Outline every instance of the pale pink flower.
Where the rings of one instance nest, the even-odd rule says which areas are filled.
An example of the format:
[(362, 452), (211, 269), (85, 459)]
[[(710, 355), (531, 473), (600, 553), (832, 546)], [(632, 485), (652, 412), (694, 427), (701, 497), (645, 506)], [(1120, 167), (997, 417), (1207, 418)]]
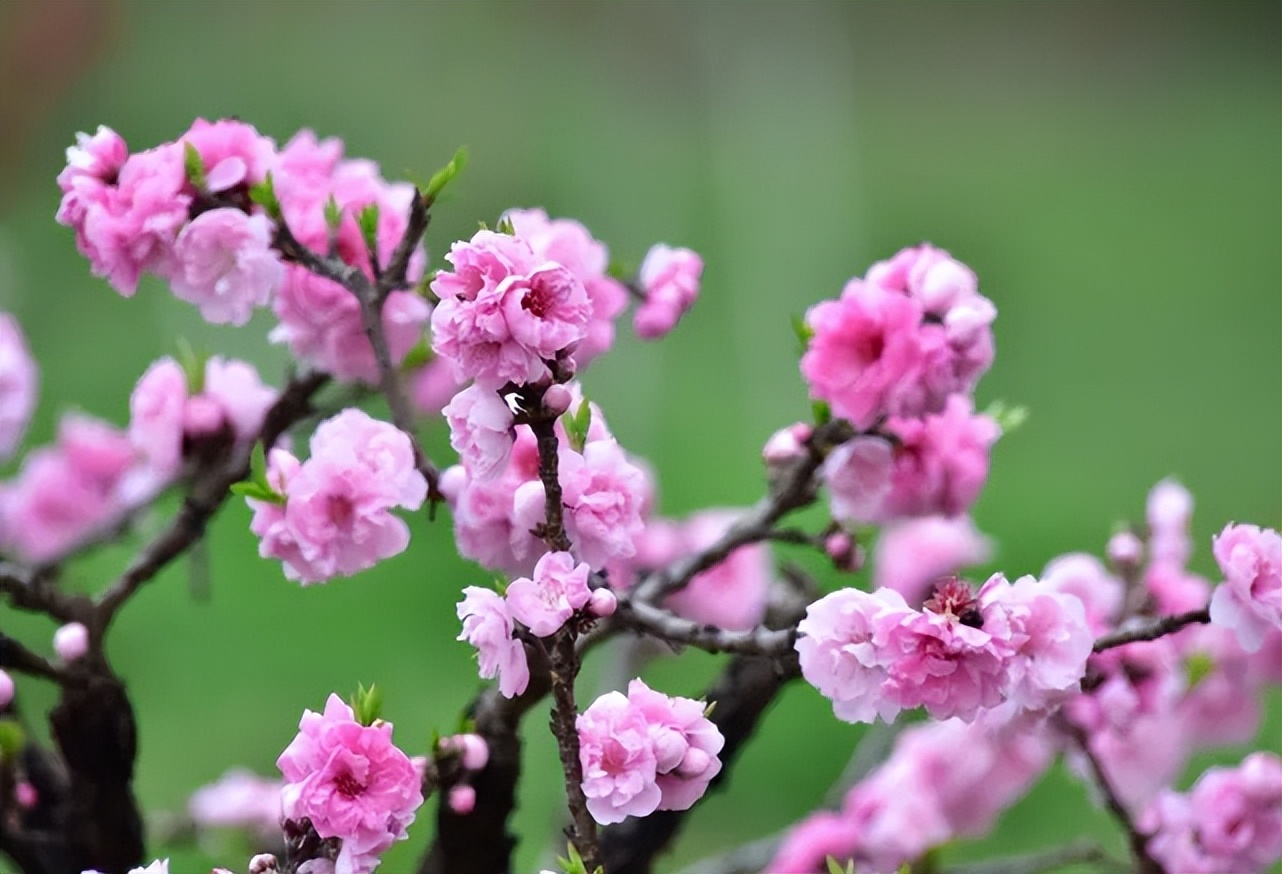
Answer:
[(281, 794), (283, 781), (264, 778), (245, 769), (237, 768), (226, 772), (216, 781), (197, 789), (188, 800), (187, 811), (193, 822), (202, 827), (250, 829), (262, 836), (278, 835), (282, 817)]
[(566, 267), (553, 263), (545, 263), (524, 276), (511, 278), (500, 286), (503, 313), (512, 339), (533, 355), (541, 359), (553, 359), (561, 352), (569, 349), (585, 336), (585, 327), (591, 310), (581, 283)]
[(664, 796), (657, 783), (657, 757), (650, 724), (641, 708), (619, 692), (610, 692), (598, 698), (576, 720), (583, 777), (582, 786), (590, 813), (599, 824), (619, 823), (628, 816), (647, 816), (657, 809)]
[(806, 453), (805, 442), (810, 439), (814, 429), (809, 423), (798, 422), (773, 433), (762, 448), (762, 457), (768, 466), (782, 465), (803, 457)]
[(343, 842), (335, 864), (335, 874), (364, 874), (377, 868), (379, 856), (396, 841), (407, 838), (406, 830), (422, 803), (421, 778), (407, 756), (391, 742), (392, 724), (380, 720), (367, 727), (355, 721), (352, 709), (331, 693), (322, 715), (307, 710), (300, 720), (299, 733), (276, 761), (286, 781), (281, 796), (283, 816), (297, 821), (308, 817), (321, 838), (337, 837)]
[(20, 443), (36, 404), (37, 399), (38, 371), (17, 320), (7, 313), (0, 312), (0, 462), (9, 457)]
[(130, 414), (129, 437), (148, 466), (161, 480), (171, 478), (179, 472), (182, 462), (184, 410), (188, 397), (187, 379), (180, 365), (173, 358), (165, 357), (153, 363), (138, 381), (130, 398)]
[(1259, 649), (1270, 629), (1282, 628), (1282, 538), (1277, 531), (1250, 525), (1230, 524), (1213, 539), (1213, 552), (1225, 579), (1215, 590), (1210, 603), (1211, 621), (1234, 630), (1244, 648), (1253, 652)]
[(414, 406), (422, 415), (439, 415), (445, 406), (458, 392), (462, 386), (454, 377), (449, 362), (434, 356), (429, 362), (414, 371), (408, 381), (407, 391)]
[(838, 300), (822, 302), (809, 310), (805, 320), (813, 335), (800, 364), (812, 398), (828, 402), (834, 415), (851, 421), (858, 428), (868, 428), (886, 414), (913, 415), (927, 410), (902, 408), (897, 399), (920, 370), (923, 354), (918, 336), (922, 313), (920, 308), (910, 297), (857, 279), (849, 281)]
[(1101, 636), (1111, 629), (1121, 610), (1124, 592), (1122, 581), (1111, 575), (1099, 559), (1086, 553), (1069, 553), (1051, 560), (1041, 574), (1042, 584), (1055, 590), (1076, 597), (1083, 606), (1088, 627), (1094, 636)]
[(261, 136), (253, 126), (235, 119), (222, 119), (211, 122), (204, 119), (196, 119), (188, 131), (179, 138), (180, 143), (191, 143), (201, 158), (209, 191), (220, 192), (239, 186), (247, 187), (262, 181), (276, 157), (275, 142), (269, 138)]
[(964, 622), (965, 614), (939, 613), (931, 609), (928, 600), (926, 612), (912, 614), (889, 630), (883, 654), (889, 678), (884, 691), (894, 707), (906, 709), (922, 706), (935, 719), (946, 719), (955, 716), (967, 721), (974, 720), (982, 708), (992, 708), (1002, 702), (1007, 668), (1003, 643), (987, 631)]
[(54, 634), (53, 643), (54, 649), (58, 656), (65, 662), (72, 662), (82, 657), (88, 652), (89, 644), (88, 628), (80, 622), (71, 622), (60, 627)]
[(690, 309), (699, 294), (703, 263), (702, 258), (692, 250), (657, 244), (648, 251), (637, 274), (640, 285), (645, 294), (645, 301), (634, 314), (634, 328), (638, 336), (644, 339), (658, 339), (671, 331), (684, 313)]
[(495, 390), (473, 385), (457, 393), (442, 411), (450, 429), (450, 444), (459, 454), (463, 465), (471, 478), (490, 481), (502, 473), (512, 449), (514, 439), (513, 428), (513, 412)]
[(0, 668), (0, 708), (6, 707), (12, 702), (15, 691), (15, 685), (11, 676), (4, 670)]
[(469, 477), (462, 465), (456, 465), (442, 472), (441, 488), (450, 506), (453, 519), (455, 542), (460, 554), (488, 568), (516, 575), (532, 572), (532, 563), (525, 560), (526, 549), (519, 558), (512, 542), (534, 539), (527, 531), (514, 523), (514, 497), (523, 480), (507, 474), (491, 481), (475, 480)]
[(550, 552), (540, 558), (534, 569), (533, 579), (523, 577), (513, 580), (507, 588), (506, 601), (509, 614), (522, 623), (537, 637), (548, 637), (562, 627), (571, 616), (586, 605), (591, 594), (587, 583), (591, 570), (587, 564), (576, 563), (573, 556), (566, 552)]
[(868, 521), (879, 518), (892, 484), (891, 478), (894, 464), (894, 451), (889, 442), (879, 437), (861, 435), (834, 448), (824, 460), (820, 470), (820, 476), (829, 489), (832, 515), (838, 519), (852, 521)]
[(705, 715), (706, 708), (703, 702), (683, 697), (669, 696), (651, 689), (640, 678), (630, 681), (627, 695), (629, 703), (639, 710), (647, 722), (655, 753), (656, 783), (662, 795), (657, 810), (687, 810), (706, 793), (709, 782), (721, 771), (722, 764), (718, 756), (724, 745), (724, 738), (719, 730)]
[(276, 401), (279, 393), (273, 387), (264, 385), (256, 369), (246, 362), (212, 355), (206, 363), (202, 395), (218, 407), (235, 440), (243, 446), (256, 441), (261, 431), (267, 412)]
[(1175, 636), (1184, 654), (1186, 674), (1196, 665), (1200, 676), (1190, 676), (1184, 693), (1175, 705), (1174, 716), (1187, 736), (1196, 740), (1199, 746), (1213, 746), (1246, 743), (1256, 736), (1261, 716), (1261, 688), (1271, 680), (1267, 666), (1282, 664), (1282, 653), (1268, 653), (1266, 646), (1256, 653), (1246, 652), (1232, 629), (1212, 624), (1190, 626)]
[[(758, 625), (764, 616), (770, 585), (773, 578), (773, 567), (769, 548), (761, 543), (739, 547), (711, 568), (694, 576), (684, 589), (666, 598), (665, 606), (678, 615), (696, 622), (714, 625), (731, 630), (746, 630)], [(735, 510), (708, 510), (690, 517), (681, 526), (681, 536), (684, 542), (683, 553), (689, 554), (709, 547), (722, 537), (742, 513)]]
[(273, 230), (270, 220), (265, 215), (249, 215), (235, 208), (219, 208), (202, 213), (182, 229), (175, 243), (176, 266), (171, 279), (171, 288), (178, 298), (197, 305), (206, 321), (216, 324), (245, 325), (256, 307), (267, 305), (284, 277), (284, 266), (271, 246)]
[(484, 293), (493, 293), (508, 276), (526, 274), (545, 259), (537, 258), (526, 241), (515, 236), (480, 229), (470, 240), (455, 242), (444, 258), (454, 267), (452, 271), (440, 270), (432, 280), (431, 289), (440, 300), (455, 299), (474, 301)]
[(635, 539), (644, 528), (643, 514), (652, 490), (646, 472), (630, 461), (614, 439), (588, 441), (582, 454), (566, 449), (560, 453), (559, 472), (566, 511), (565, 518), (567, 531), (579, 557), (594, 568), (602, 567), (612, 560), (631, 557), (635, 552)]
[(886, 722), (892, 722), (902, 707), (886, 690), (890, 677), (891, 658), (886, 649), (890, 637), (913, 613), (898, 593), (886, 588), (869, 593), (854, 589), (842, 589), (812, 603), (798, 626), (800, 635), (796, 644), (802, 673), (806, 680), (832, 701), (835, 715), (846, 722), (873, 722), (879, 716)]
[(822, 811), (812, 814), (791, 828), (780, 844), (772, 859), (763, 870), (777, 874), (811, 874), (826, 870), (825, 861), (831, 856), (841, 864), (853, 858), (861, 841), (858, 825), (853, 819), (835, 812)]
[(479, 675), (485, 679), (498, 678), (500, 693), (509, 699), (525, 692), (529, 679), (529, 669), (523, 644), (513, 637), (514, 630), (513, 619), (503, 598), (491, 590), (478, 587), (468, 587), (463, 590), (464, 598), (457, 606), (457, 615), (463, 623), (463, 629), (457, 639), (466, 641), (476, 648), (479, 656)]
[(1188, 531), (1193, 509), (1193, 500), (1187, 489), (1175, 480), (1167, 479), (1158, 483), (1150, 492), (1147, 499), (1146, 514), (1149, 530), (1149, 553), (1153, 562), (1170, 561), (1182, 567), (1186, 564), (1192, 549)]
[(991, 542), (978, 531), (970, 517), (965, 515), (956, 517), (930, 516), (890, 524), (882, 529), (873, 552), (873, 586), (890, 588), (900, 593), (908, 604), (918, 606), (930, 595), (935, 582), (964, 568), (986, 562), (991, 555)]

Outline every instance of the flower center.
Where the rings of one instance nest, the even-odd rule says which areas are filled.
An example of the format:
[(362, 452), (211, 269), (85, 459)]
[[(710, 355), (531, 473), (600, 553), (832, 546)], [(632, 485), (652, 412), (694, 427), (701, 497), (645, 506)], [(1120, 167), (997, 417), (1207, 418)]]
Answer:
[(349, 773), (344, 773), (335, 780), (335, 788), (338, 793), (349, 798), (354, 798), (359, 796), (364, 792), (366, 787), (353, 776)]

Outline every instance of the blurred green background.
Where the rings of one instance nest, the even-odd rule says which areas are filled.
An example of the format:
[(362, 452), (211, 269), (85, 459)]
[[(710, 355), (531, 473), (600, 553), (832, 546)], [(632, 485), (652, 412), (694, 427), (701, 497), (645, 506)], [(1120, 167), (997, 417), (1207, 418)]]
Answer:
[[(110, 124), (137, 150), (180, 135), (195, 117), (240, 116), (283, 143), (300, 126), (345, 138), (349, 155), (377, 159), (387, 176), (425, 178), (464, 143), (474, 160), (428, 235), (433, 258), (506, 207), (537, 205), (580, 220), (631, 264), (657, 240), (693, 247), (707, 258), (703, 298), (675, 335), (655, 346), (624, 338), (585, 378), (625, 447), (654, 461), (665, 515), (753, 501), (763, 490), (758, 449), (773, 429), (808, 414), (788, 319), (902, 246), (929, 239), (972, 266), (998, 309), (998, 361), (977, 394), (1029, 406), (1030, 422), (999, 445), (976, 520), (1001, 543), (994, 566), (1021, 575), (1065, 550), (1101, 550), (1116, 521), (1141, 518), (1146, 489), (1175, 474), (1197, 497), (1195, 568), (1210, 574), (1209, 537), (1229, 519), (1278, 526), (1280, 510), (1280, 84), (1278, 3), (758, 3), (22, 2), (0, 1), (0, 307), (20, 316), (42, 368), (43, 392), (32, 441), (48, 440), (60, 411), (76, 407), (123, 424), (133, 380), (181, 334), (210, 349), (248, 357), (276, 380), (285, 358), (266, 342), (267, 316), (245, 329), (213, 328), (151, 280), (129, 301), (90, 276), (68, 229), (55, 225), (56, 177), (75, 132)], [(269, 775), (302, 710), (372, 679), (384, 687), (400, 744), (423, 752), (433, 726), (447, 730), (477, 686), (469, 647), (455, 641), (458, 589), (488, 576), (452, 555), (449, 523), (416, 520), (413, 549), (363, 576), (304, 591), (257, 557), (244, 506), (228, 506), (209, 536), (210, 599), (193, 600), (182, 564), (143, 591), (115, 628), (109, 652), (131, 687), (140, 718), (139, 792), (149, 810), (179, 809), (190, 791), (239, 763)], [(798, 684), (786, 693), (725, 791), (701, 807), (668, 867), (777, 829), (811, 810), (841, 769), (860, 730), (837, 722), (815, 691)], [(987, 839), (950, 847), (944, 860), (1043, 847), (1087, 831), (1122, 846), (1078, 785), (1056, 772)], [(521, 792), (519, 870), (534, 870), (561, 815), (559, 778), (543, 711), (526, 720), (529, 770)], [(667, 693), (696, 695), (718, 662), (693, 654), (651, 672)], [(128, 552), (115, 548), (72, 568), (70, 584), (92, 589), (113, 576)], [(428, 820), (386, 858), (389, 874), (408, 871), (432, 829)], [(5, 609), (0, 623), (41, 646), (53, 627)], [(156, 846), (184, 873), (213, 861), (197, 851)], [(1276, 690), (1259, 743), (1277, 750), (1282, 727)], [(213, 845), (223, 864), (240, 868), (240, 847)], [(1244, 750), (1229, 748), (1195, 762), (1236, 761)], [(23, 682), (29, 700), (50, 702), (49, 690)]]

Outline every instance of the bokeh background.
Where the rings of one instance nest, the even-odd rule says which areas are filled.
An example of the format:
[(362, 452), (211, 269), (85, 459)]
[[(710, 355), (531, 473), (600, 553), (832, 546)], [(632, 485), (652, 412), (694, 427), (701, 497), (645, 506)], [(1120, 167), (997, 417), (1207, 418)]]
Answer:
[[(625, 447), (654, 461), (665, 515), (752, 502), (763, 489), (758, 449), (772, 430), (807, 414), (789, 319), (900, 247), (929, 239), (972, 266), (998, 309), (998, 359), (978, 398), (1028, 405), (1032, 418), (999, 445), (976, 520), (1001, 543), (994, 567), (1022, 575), (1069, 549), (1099, 552), (1118, 521), (1141, 519), (1146, 491), (1162, 477), (1177, 475), (1197, 497), (1195, 568), (1210, 575), (1209, 537), (1229, 519), (1278, 526), (1280, 510), (1280, 16), (1278, 3), (701, 3), (120, 2), (116, 0), (3, 0), (0, 20), (0, 307), (20, 316), (42, 368), (43, 393), (30, 441), (48, 440), (60, 412), (73, 407), (124, 424), (132, 382), (181, 335), (209, 349), (248, 357), (276, 379), (285, 358), (265, 341), (269, 316), (244, 329), (212, 328), (152, 280), (128, 301), (91, 276), (67, 229), (55, 225), (56, 175), (75, 133), (108, 123), (139, 149), (179, 136), (195, 117), (239, 116), (282, 142), (301, 126), (344, 138), (350, 155), (377, 159), (387, 176), (425, 178), (464, 143), (474, 160), (429, 232), (433, 257), (510, 205), (537, 205), (579, 220), (634, 265), (655, 240), (697, 248), (708, 262), (702, 300), (676, 333), (658, 346), (623, 338), (585, 377)], [(302, 710), (371, 680), (382, 684), (401, 745), (422, 752), (434, 726), (447, 731), (478, 686), (468, 646), (454, 641), (459, 588), (486, 580), (486, 572), (453, 556), (449, 524), (416, 519), (412, 550), (363, 576), (304, 591), (257, 557), (243, 505), (223, 511), (207, 542), (208, 598), (193, 597), (190, 565), (179, 564), (142, 592), (114, 630), (109, 653), (130, 684), (141, 722), (138, 791), (149, 810), (180, 810), (189, 791), (239, 764), (269, 775)], [(702, 805), (668, 867), (776, 830), (813, 808), (843, 766), (861, 729), (836, 722), (815, 691), (799, 683), (784, 695), (724, 793)], [(1081, 787), (1057, 770), (986, 839), (948, 847), (943, 861), (1044, 847), (1082, 833), (1122, 846)], [(535, 870), (559, 822), (560, 786), (544, 711), (527, 718), (528, 773), (521, 791), (519, 870)], [(694, 654), (655, 667), (648, 675), (668, 693), (696, 695), (718, 662)], [(243, 863), (238, 844), (216, 842), (203, 848), (156, 846), (182, 872)], [(112, 577), (128, 551), (117, 547), (73, 567), (69, 585), (93, 589)], [(388, 855), (384, 871), (408, 872), (432, 829), (427, 809), (410, 842)], [(2, 625), (42, 646), (53, 628), (0, 607)], [(1258, 743), (1276, 750), (1282, 728), (1276, 691)], [(1210, 761), (1237, 761), (1243, 748), (1199, 757), (1184, 782)], [(21, 693), (42, 704), (51, 692), (24, 682)], [(435, 426), (427, 438), (439, 458), (449, 451)]]

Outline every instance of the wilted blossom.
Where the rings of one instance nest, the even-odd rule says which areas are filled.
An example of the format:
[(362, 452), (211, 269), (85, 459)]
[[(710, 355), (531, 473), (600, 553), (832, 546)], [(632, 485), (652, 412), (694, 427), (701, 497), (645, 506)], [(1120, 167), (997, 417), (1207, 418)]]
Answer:
[(509, 614), (526, 626), (537, 637), (547, 637), (559, 630), (572, 615), (587, 604), (591, 595), (588, 585), (588, 577), (591, 571), (587, 564), (576, 562), (573, 556), (565, 552), (550, 552), (540, 558), (534, 570), (532, 579), (523, 577), (513, 580), (508, 586), (505, 597)]
[(7, 313), (0, 312), (0, 461), (7, 459), (19, 445), (36, 404), (37, 397), (38, 373), (17, 320)]
[(295, 821), (308, 817), (321, 838), (337, 837), (343, 842), (335, 864), (335, 874), (365, 874), (376, 869), (380, 856), (396, 841), (407, 838), (407, 830), (423, 800), (420, 775), (406, 755), (391, 742), (392, 724), (379, 720), (367, 727), (356, 721), (352, 709), (331, 693), (322, 714), (304, 711), (298, 734), (276, 761), (286, 781), (281, 794), (283, 816)]
[(1237, 768), (1212, 767), (1202, 774), (1187, 794), (1164, 789), (1138, 818), (1137, 827), (1152, 835), (1146, 849), (1167, 871), (1194, 874), (1219, 874), (1223, 872), (1262, 872), (1282, 858), (1282, 762), (1272, 753), (1257, 752), (1246, 757)]
[(1269, 630), (1282, 628), (1282, 538), (1277, 531), (1250, 525), (1230, 524), (1213, 539), (1213, 552), (1225, 580), (1216, 588), (1210, 602), (1211, 620), (1217, 624), (1233, 629), (1237, 634), (1242, 646), (1249, 651), (1259, 650)]
[(463, 590), (464, 598), (457, 606), (457, 615), (464, 625), (457, 639), (466, 641), (476, 648), (479, 659), (479, 676), (484, 679), (498, 678), (500, 693), (509, 699), (525, 691), (529, 680), (529, 669), (523, 644), (513, 636), (515, 629), (508, 605), (501, 596), (491, 590), (478, 587), (467, 587)]
[(584, 789), (589, 813), (601, 824), (617, 823), (629, 816), (646, 816), (658, 809), (686, 810), (705, 793), (708, 782), (722, 769), (718, 755), (725, 741), (717, 728), (704, 716), (704, 704), (691, 699), (667, 696), (648, 688), (641, 680), (631, 681), (627, 697), (615, 691), (599, 697), (577, 720)]
[(275, 449), (269, 454), (268, 481), (284, 499), (283, 503), (252, 499), (248, 500), (255, 513), (250, 528), (261, 537), (260, 555), (282, 559), (286, 576), (306, 584), (352, 575), (405, 550), (409, 540), (409, 527), (389, 511), (394, 508), (417, 509), (426, 497), (427, 483), (417, 468), (410, 439), (393, 425), (376, 420), (357, 409), (348, 409), (320, 424), (310, 440), (311, 458), (301, 463), (285, 450)]
[(244, 828), (264, 836), (278, 835), (282, 816), (281, 795), (282, 781), (264, 778), (245, 769), (237, 768), (225, 772), (217, 781), (197, 789), (188, 800), (187, 811), (193, 822), (202, 827), (231, 828)]
[(699, 294), (703, 263), (702, 258), (692, 250), (657, 244), (650, 249), (639, 268), (638, 279), (646, 298), (634, 315), (634, 328), (638, 336), (644, 339), (657, 339), (672, 331), (683, 314), (690, 309)]

